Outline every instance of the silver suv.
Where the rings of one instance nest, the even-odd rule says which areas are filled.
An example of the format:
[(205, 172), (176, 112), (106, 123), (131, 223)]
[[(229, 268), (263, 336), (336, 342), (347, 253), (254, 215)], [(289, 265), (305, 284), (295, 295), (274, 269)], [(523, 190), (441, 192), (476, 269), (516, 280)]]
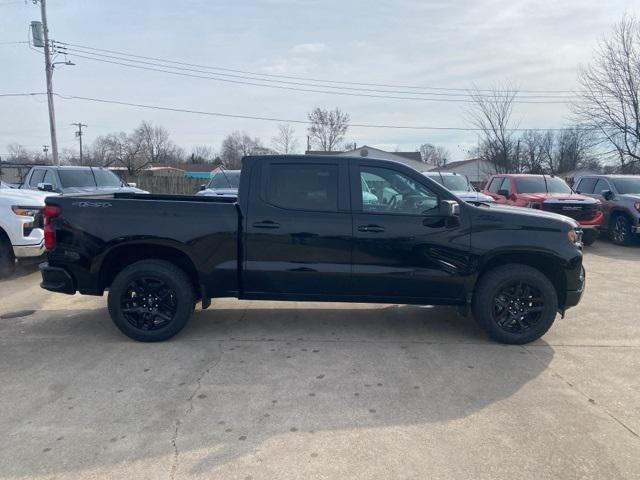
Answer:
[(605, 218), (601, 228), (609, 233), (611, 239), (614, 243), (622, 245), (631, 243), (640, 232), (640, 175), (591, 175), (580, 178), (577, 183), (576, 192), (601, 200), (603, 205)]

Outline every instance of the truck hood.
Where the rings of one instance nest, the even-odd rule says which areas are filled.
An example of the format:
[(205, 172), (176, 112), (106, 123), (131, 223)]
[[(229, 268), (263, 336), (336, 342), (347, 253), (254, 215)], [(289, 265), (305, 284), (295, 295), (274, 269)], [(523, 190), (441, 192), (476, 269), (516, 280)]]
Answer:
[(622, 199), (632, 201), (640, 201), (640, 194), (622, 194), (618, 196)]
[(230, 188), (225, 188), (223, 189), (206, 189), (197, 193), (198, 196), (213, 196), (234, 197), (238, 197), (238, 189)]
[(45, 202), (44, 203), (45, 198), (52, 196), (56, 196), (57, 194), (50, 192), (44, 192), (21, 189), (0, 189), (0, 203), (4, 205), (5, 204), (28, 206), (44, 206)]
[(590, 197), (574, 193), (570, 194), (560, 193), (525, 193), (523, 194), (517, 194), (520, 198), (531, 202), (540, 203), (547, 201), (566, 201), (583, 202), (589, 204), (598, 203), (599, 201)]
[(524, 224), (532, 220), (539, 219), (543, 219), (550, 220), (559, 224), (564, 224), (566, 227), (575, 229), (580, 228), (578, 223), (571, 218), (558, 214), (541, 210), (514, 206), (496, 204), (495, 202), (486, 207), (477, 207), (486, 209), (490, 211), (508, 215), (519, 216)]
[(493, 198), (480, 192), (468, 191), (452, 191), (453, 194), (462, 200), (469, 202), (469, 201), (474, 202), (490, 202), (488, 203), (495, 202)]
[(94, 193), (101, 194), (124, 193), (149, 193), (149, 192), (133, 187), (119, 187), (121, 188), (113, 187), (65, 187), (64, 190), (63, 195), (79, 193)]

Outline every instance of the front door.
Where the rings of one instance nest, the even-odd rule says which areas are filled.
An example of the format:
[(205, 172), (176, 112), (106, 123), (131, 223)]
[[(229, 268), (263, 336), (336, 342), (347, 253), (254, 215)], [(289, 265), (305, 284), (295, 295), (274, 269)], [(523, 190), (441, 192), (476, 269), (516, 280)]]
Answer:
[(336, 159), (323, 161), (290, 160), (284, 158), (266, 160), (260, 166), (259, 185), (252, 185), (251, 198), (246, 224), (245, 249), (244, 291), (250, 296), (256, 297), (323, 298), (349, 295), (350, 290), (352, 235), (352, 223), (349, 200), (348, 167), (346, 162), (340, 162)]
[(464, 213), (454, 218), (444, 216), (439, 209), (439, 203), (443, 196), (450, 198), (442, 189), (428, 183), (419, 173), (392, 167), (382, 167), (362, 161), (353, 164), (351, 177), (354, 235), (353, 270), (353, 286), (355, 296), (386, 298), (390, 301), (426, 302), (430, 299), (458, 299), (464, 296), (464, 277), (469, 273), (469, 257), (470, 237), (467, 218)]

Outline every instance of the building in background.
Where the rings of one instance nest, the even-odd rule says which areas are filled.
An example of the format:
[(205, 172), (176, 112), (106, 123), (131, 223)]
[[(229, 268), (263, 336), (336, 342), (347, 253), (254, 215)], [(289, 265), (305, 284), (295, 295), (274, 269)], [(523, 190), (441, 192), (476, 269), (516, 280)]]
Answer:
[(22, 184), (24, 178), (33, 166), (44, 165), (42, 164), (26, 163), (8, 162), (0, 161), (0, 180), (10, 185), (16, 186)]
[(422, 162), (420, 152), (389, 152), (374, 147), (364, 146), (346, 151), (321, 151), (309, 150), (304, 153), (310, 155), (354, 156), (367, 157), (371, 158), (396, 161), (407, 165), (419, 171), (424, 171), (429, 169), (428, 165)]
[[(442, 171), (453, 172), (460, 174), (465, 175), (475, 187), (484, 186), (489, 177), (495, 173), (495, 170), (492, 164), (486, 160), (478, 158), (471, 159), (451, 162), (443, 166), (438, 170)], [(429, 171), (437, 171), (438, 168), (430, 168)]]

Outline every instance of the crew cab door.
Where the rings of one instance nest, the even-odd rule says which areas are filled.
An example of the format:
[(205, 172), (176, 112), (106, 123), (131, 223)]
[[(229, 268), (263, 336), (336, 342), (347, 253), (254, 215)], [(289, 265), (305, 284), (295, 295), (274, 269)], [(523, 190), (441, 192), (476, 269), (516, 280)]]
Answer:
[(247, 297), (260, 298), (316, 298), (342, 296), (350, 294), (352, 226), (349, 198), (348, 163), (334, 158), (325, 160), (309, 160), (281, 157), (268, 157), (263, 161), (255, 163), (251, 183), (251, 197), (245, 222), (245, 237), (244, 291)]
[(410, 303), (427, 302), (431, 299), (458, 299), (464, 296), (464, 282), (469, 270), (470, 233), (468, 216), (463, 211), (458, 217), (448, 217), (442, 214), (439, 205), (442, 199), (453, 199), (448, 192), (410, 169), (363, 161), (354, 161), (351, 167), (351, 181), (354, 234), (353, 267), (353, 287), (355, 296)]

